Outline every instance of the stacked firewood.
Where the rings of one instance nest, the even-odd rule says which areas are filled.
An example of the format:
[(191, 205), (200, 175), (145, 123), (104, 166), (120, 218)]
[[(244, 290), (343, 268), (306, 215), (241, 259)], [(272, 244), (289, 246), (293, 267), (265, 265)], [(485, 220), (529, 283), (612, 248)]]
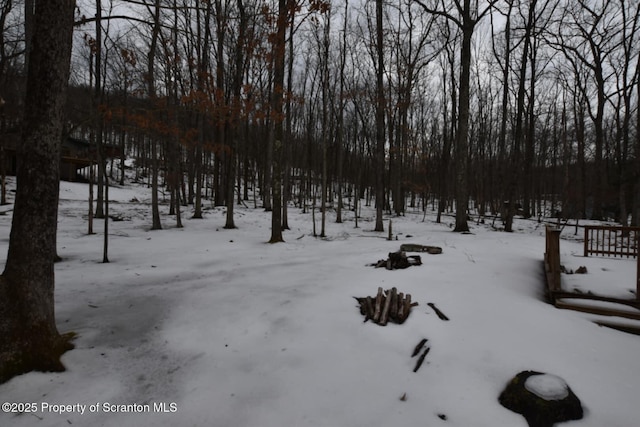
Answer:
[(365, 316), (365, 322), (370, 320), (379, 325), (384, 326), (389, 322), (401, 324), (408, 318), (411, 308), (418, 305), (417, 301), (412, 303), (410, 294), (399, 293), (395, 287), (390, 290), (383, 291), (379, 286), (377, 295), (374, 297), (368, 296), (363, 298), (353, 297), (359, 302), (361, 314)]

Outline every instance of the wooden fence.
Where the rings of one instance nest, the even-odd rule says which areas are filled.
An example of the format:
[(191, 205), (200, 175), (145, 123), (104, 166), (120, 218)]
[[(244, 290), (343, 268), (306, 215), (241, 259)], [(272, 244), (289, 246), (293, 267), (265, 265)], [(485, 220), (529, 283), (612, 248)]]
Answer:
[[(636, 256), (637, 260), (636, 293), (636, 300), (615, 298), (588, 293), (584, 294), (578, 294), (562, 290), (561, 281), (560, 238), (560, 230), (553, 227), (546, 226), (546, 244), (544, 258), (544, 265), (549, 297), (554, 305), (559, 308), (566, 308), (595, 314), (624, 317), (640, 320), (640, 314), (623, 310), (601, 307), (578, 305), (567, 301), (567, 299), (584, 299), (628, 305), (640, 310), (640, 256), (638, 256), (638, 237), (640, 228), (627, 227), (619, 232), (618, 238), (614, 238), (614, 230), (609, 234), (608, 227), (588, 227), (594, 230), (593, 234), (585, 234), (585, 254), (599, 254), (609, 256)], [(604, 236), (612, 242), (601, 243), (587, 242), (586, 236), (595, 241), (602, 242)], [(635, 241), (628, 238), (626, 228), (634, 231)], [(627, 246), (632, 247), (634, 252), (629, 251)], [(612, 227), (617, 230), (623, 227)], [(614, 240), (617, 244), (613, 244)]]
[(584, 245), (584, 256), (594, 255), (598, 255), (618, 257), (636, 257), (637, 261), (636, 280), (636, 299), (640, 302), (640, 258), (639, 254), (640, 234), (640, 227), (606, 226), (585, 226)]
[(598, 255), (618, 257), (638, 257), (638, 245), (640, 233), (640, 227), (606, 226), (585, 226), (584, 241), (584, 256), (594, 255)]

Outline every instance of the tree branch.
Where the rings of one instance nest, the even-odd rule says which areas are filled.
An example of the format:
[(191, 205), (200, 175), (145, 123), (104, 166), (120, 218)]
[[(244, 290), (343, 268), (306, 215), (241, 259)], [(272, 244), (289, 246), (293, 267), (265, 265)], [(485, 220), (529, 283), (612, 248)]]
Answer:
[[(150, 22), (139, 18), (123, 15), (115, 15), (113, 16), (101, 17), (101, 20), (104, 21), (119, 19), (131, 21), (145, 24), (151, 26), (154, 24)], [(74, 26), (80, 26), (91, 23), (95, 22), (97, 18), (93, 17), (91, 18), (83, 17), (82, 19), (74, 22)]]
[(445, 17), (447, 19), (453, 22), (460, 28), (464, 27), (463, 26), (461, 21), (450, 14), (442, 10), (434, 9), (431, 8), (425, 4), (420, 0), (414, 0), (417, 4), (421, 6), (426, 12), (432, 14)]

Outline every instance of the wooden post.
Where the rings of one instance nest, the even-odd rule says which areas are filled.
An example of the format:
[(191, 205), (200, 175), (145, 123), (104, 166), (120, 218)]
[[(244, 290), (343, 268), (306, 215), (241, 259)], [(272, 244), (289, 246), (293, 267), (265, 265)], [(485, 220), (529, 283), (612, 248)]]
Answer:
[(560, 250), (559, 246), (560, 234), (560, 230), (548, 227), (546, 229), (546, 248), (545, 259), (548, 264), (547, 280), (548, 280), (551, 291), (561, 290), (560, 275)]
[(551, 230), (552, 234), (552, 253), (554, 254), (553, 259), (553, 273), (554, 281), (553, 279), (554, 290), (561, 290), (561, 278), (560, 255), (560, 235), (561, 231), (556, 229)]
[(584, 231), (584, 257), (587, 257), (588, 255), (588, 248), (589, 236), (589, 232), (590, 228), (587, 226), (585, 226)]

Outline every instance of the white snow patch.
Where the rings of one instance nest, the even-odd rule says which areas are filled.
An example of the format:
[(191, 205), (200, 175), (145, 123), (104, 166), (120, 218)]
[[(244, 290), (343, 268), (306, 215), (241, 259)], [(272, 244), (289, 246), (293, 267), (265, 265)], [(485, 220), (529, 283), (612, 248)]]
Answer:
[[(499, 405), (499, 394), (513, 374), (530, 368), (563, 376), (588, 410), (588, 416), (571, 424), (580, 427), (627, 426), (638, 414), (640, 337), (594, 325), (593, 315), (554, 308), (543, 300), (544, 223), (516, 219), (516, 233), (495, 232), (488, 226), (470, 223), (473, 234), (452, 233), (453, 218), (445, 216), (442, 224), (435, 223), (435, 213), (409, 209), (405, 216), (391, 218), (397, 241), (386, 241), (387, 233), (374, 233), (373, 209), (365, 205), (356, 230), (352, 210), (343, 210), (344, 223), (335, 224), (335, 214), (328, 212), (327, 239), (312, 238), (312, 216), (290, 205), (286, 243), (269, 245), (271, 214), (261, 209), (235, 206), (236, 229), (224, 230), (225, 210), (205, 203), (204, 220), (191, 219), (191, 209), (183, 211), (183, 229), (175, 228), (175, 218), (168, 215), (168, 194), (161, 207), (164, 230), (151, 231), (150, 189), (144, 186), (110, 187), (110, 213), (124, 220), (109, 223), (109, 264), (102, 264), (103, 221), (94, 222), (95, 235), (87, 235), (87, 185), (61, 182), (57, 253), (63, 258), (56, 266), (56, 316), (60, 332), (77, 332), (76, 348), (63, 356), (66, 373), (27, 373), (0, 386), (0, 402), (67, 404), (148, 404), (151, 411), (137, 414), (96, 411), (83, 413), (0, 413), (0, 426), (24, 427), (97, 426), (330, 427), (337, 426), (424, 425), (456, 427), (522, 426), (523, 418)], [(587, 264), (590, 274), (569, 276), (581, 281), (597, 278), (603, 294), (635, 288), (635, 259), (601, 264), (595, 259), (578, 259), (583, 243), (563, 240), (563, 261), (572, 268)], [(404, 324), (382, 327), (363, 321), (353, 296), (375, 295), (378, 286), (411, 294), (418, 304)], [(422, 266), (393, 271), (365, 266), (398, 250), (401, 242), (442, 246), (442, 255), (422, 254)], [(11, 204), (0, 217), (0, 269), (4, 263), (11, 222)], [(414, 373), (413, 347), (425, 337), (431, 349), (420, 370)], [(431, 301), (452, 320), (443, 323), (428, 305)]]
[(564, 380), (556, 375), (548, 374), (541, 374), (539, 375), (533, 375), (527, 378), (524, 385), (528, 391), (545, 400), (561, 400), (565, 398), (569, 395), (568, 386)]

